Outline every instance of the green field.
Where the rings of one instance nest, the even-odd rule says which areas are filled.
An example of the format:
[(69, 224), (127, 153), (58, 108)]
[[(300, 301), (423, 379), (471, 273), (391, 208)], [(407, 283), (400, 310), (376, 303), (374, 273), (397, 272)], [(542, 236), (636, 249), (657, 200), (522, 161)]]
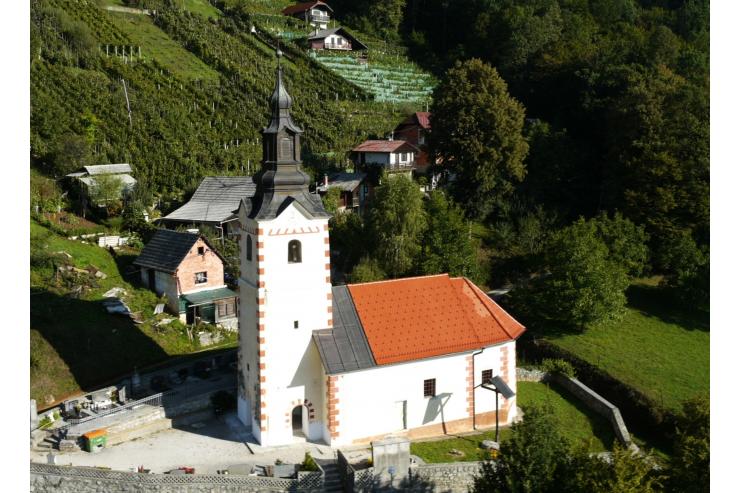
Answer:
[(632, 285), (628, 291), (629, 306), (627, 314), (621, 319), (588, 328), (583, 334), (567, 334), (547, 339), (578, 357), (604, 370), (612, 376), (642, 392), (662, 407), (678, 410), (682, 401), (703, 393), (708, 394), (710, 369), (709, 348), (709, 313), (691, 309), (675, 301), (667, 290), (658, 286), (656, 278)]
[[(31, 238), (32, 250), (51, 253), (63, 251), (71, 255), (73, 264), (80, 269), (92, 265), (108, 275), (106, 279), (97, 279), (88, 283), (89, 289), (78, 296), (73, 295), (71, 288), (50, 265), (31, 265), (31, 311), (30, 342), (31, 364), (31, 396), (43, 407), (47, 401), (59, 399), (68, 394), (97, 386), (108, 380), (133, 370), (134, 366), (140, 367), (165, 360), (173, 356), (191, 353), (200, 349), (196, 338), (191, 342), (183, 325), (175, 322), (157, 328), (156, 322), (167, 315), (153, 316), (153, 309), (158, 300), (154, 293), (136, 285), (136, 275), (130, 267), (137, 252), (121, 250), (114, 257), (106, 249), (64, 238), (31, 221)], [(103, 293), (113, 287), (121, 287), (126, 290), (125, 301), (132, 311), (140, 313), (142, 323), (134, 323), (129, 317), (108, 314), (101, 302)], [(224, 339), (224, 345), (235, 345), (236, 335)], [(61, 263), (61, 257), (55, 257), (56, 266)]]
[(201, 60), (172, 39), (154, 24), (149, 16), (116, 12), (107, 12), (108, 16), (117, 27), (130, 38), (135, 45), (141, 45), (143, 59), (153, 59), (174, 74), (185, 80), (215, 80), (219, 79), (219, 73), (211, 68)]
[[(579, 401), (558, 387), (551, 387), (543, 383), (525, 382), (517, 382), (517, 405), (523, 409), (526, 418), (527, 406), (546, 403), (552, 405), (560, 431), (568, 440), (575, 444), (587, 442), (592, 453), (610, 449), (614, 437), (611, 426), (607, 420), (589, 410)], [(480, 442), (484, 440), (494, 440), (495, 431), (487, 431), (483, 433), (433, 441), (417, 442), (411, 443), (411, 453), (420, 457), (425, 461), (432, 463), (480, 460), (481, 454)], [(500, 439), (505, 441), (510, 432), (508, 428), (501, 429)], [(454, 448), (465, 454), (461, 456), (448, 453)]]

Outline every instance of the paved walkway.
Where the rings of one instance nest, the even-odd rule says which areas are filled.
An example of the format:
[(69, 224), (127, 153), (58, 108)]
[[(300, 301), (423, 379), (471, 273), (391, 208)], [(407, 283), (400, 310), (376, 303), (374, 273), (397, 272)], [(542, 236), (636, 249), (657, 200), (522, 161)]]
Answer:
[[(56, 452), (58, 465), (90, 466), (110, 468), (114, 470), (126, 471), (135, 470), (140, 465), (156, 473), (160, 473), (183, 466), (194, 467), (199, 474), (215, 474), (220, 470), (236, 465), (263, 465), (274, 464), (277, 458), (286, 463), (302, 463), (306, 452), (310, 452), (316, 457), (334, 458), (331, 448), (325, 445), (306, 443), (277, 447), (260, 447), (238, 420), (234, 412), (223, 416), (175, 429), (170, 429), (114, 446), (95, 454), (80, 451), (67, 453)], [(47, 452), (31, 452), (31, 461), (45, 463)]]

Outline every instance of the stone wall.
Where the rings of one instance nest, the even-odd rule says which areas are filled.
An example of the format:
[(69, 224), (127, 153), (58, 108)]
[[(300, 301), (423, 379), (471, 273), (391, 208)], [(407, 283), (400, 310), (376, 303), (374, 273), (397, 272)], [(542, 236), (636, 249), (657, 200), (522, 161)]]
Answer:
[(300, 491), (310, 493), (318, 493), (323, 491), (323, 481), (321, 473), (299, 473), (299, 479), (287, 479), (246, 476), (194, 475), (181, 475), (177, 476), (111, 471), (89, 468), (45, 465), (31, 463), (30, 489), (31, 493), (97, 493), (102, 491), (109, 493), (156, 492), (163, 493), (211, 493), (215, 491), (230, 493), (267, 493), (289, 491)]
[(480, 462), (458, 462), (451, 463), (420, 465), (411, 469), (408, 485), (406, 491), (416, 492), (455, 493), (467, 493), (473, 485), (474, 479), (480, 468)]

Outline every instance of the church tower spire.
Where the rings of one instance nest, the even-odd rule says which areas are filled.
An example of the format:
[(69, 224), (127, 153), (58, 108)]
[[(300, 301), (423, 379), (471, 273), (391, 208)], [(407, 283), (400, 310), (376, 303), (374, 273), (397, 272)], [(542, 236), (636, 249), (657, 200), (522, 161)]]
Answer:
[(256, 201), (251, 217), (258, 219), (272, 219), (287, 205), (286, 201), (296, 201), (301, 204), (308, 214), (315, 217), (329, 217), (318, 197), (310, 193), (308, 187), (311, 178), (301, 169), (300, 147), (300, 137), (303, 131), (293, 120), (290, 111), (293, 101), (284, 84), (283, 69), (281, 63), (282, 53), (278, 48), (277, 53), (278, 63), (275, 88), (270, 98), (271, 115), (269, 125), (262, 130), (263, 153), (261, 174), (254, 177), (257, 185)]

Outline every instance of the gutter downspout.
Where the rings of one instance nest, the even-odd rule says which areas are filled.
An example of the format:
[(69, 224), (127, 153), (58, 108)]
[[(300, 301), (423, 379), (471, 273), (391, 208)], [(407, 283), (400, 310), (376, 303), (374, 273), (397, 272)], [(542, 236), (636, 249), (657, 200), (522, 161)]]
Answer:
[(476, 430), (476, 416), (475, 395), (475, 390), (476, 388), (474, 380), (475, 380), (475, 356), (479, 355), (479, 354), (483, 353), (485, 348), (481, 348), (480, 350), (472, 354), (472, 374), (473, 372), (472, 379), (473, 379), (471, 385), (473, 385), (473, 430)]

